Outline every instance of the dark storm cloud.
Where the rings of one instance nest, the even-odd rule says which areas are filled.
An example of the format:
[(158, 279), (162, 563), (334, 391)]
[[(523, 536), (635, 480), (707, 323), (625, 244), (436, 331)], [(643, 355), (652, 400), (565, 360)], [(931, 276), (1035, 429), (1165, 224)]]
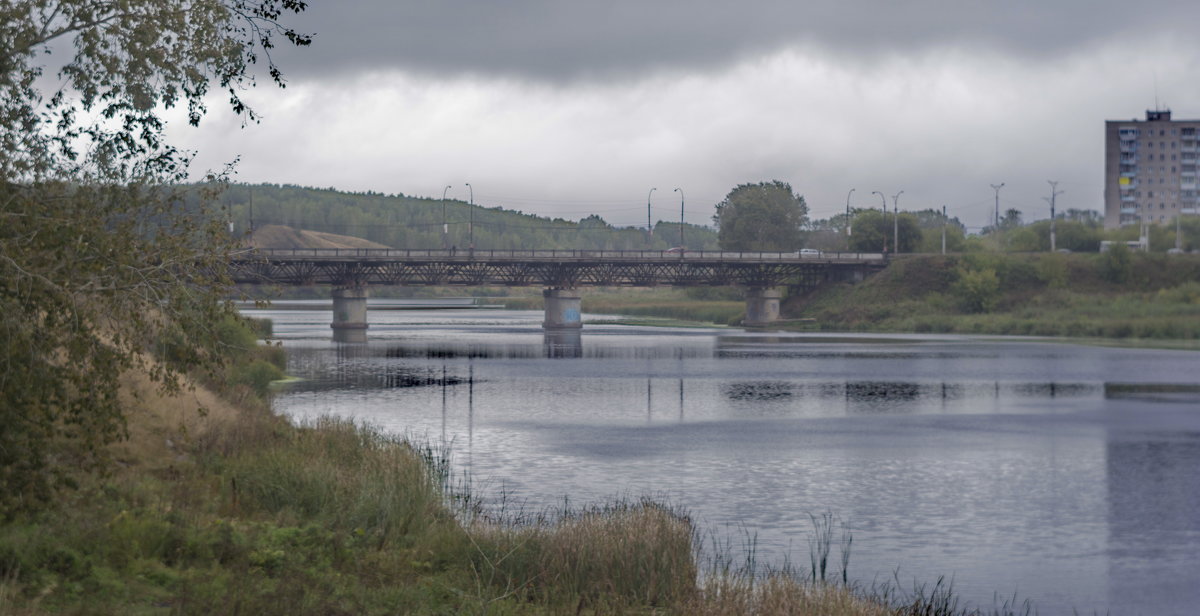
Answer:
[(1147, 7), (1111, 0), (1014, 0), (1006, 2), (974, 0), (817, 0), (805, 2), (777, 0), (593, 0), (585, 1), (553, 0), (347, 1), (315, 0), (303, 16), (292, 21), (302, 29), (317, 33), (316, 48), (298, 53), (280, 48), (277, 53), (293, 77), (311, 77), (386, 68), (447, 75), (480, 73), (552, 81), (621, 76), (656, 70), (686, 70), (733, 62), (749, 56), (795, 45), (815, 45), (845, 55), (869, 56), (945, 46), (966, 46), (1035, 58), (1062, 53), (1100, 41), (1156, 36), (1195, 27), (1200, 13), (1194, 0), (1166, 0)]

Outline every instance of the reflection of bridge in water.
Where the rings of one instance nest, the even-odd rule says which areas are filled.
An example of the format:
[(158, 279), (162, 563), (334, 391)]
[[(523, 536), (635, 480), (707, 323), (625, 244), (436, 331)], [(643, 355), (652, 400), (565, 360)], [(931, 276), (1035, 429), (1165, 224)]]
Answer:
[(270, 249), (251, 252), (230, 262), (230, 274), (237, 284), (301, 285), (325, 284), (333, 286), (333, 328), (340, 339), (365, 338), (368, 290), (369, 286), (541, 286), (543, 290), (546, 330), (581, 328), (579, 289), (587, 287), (734, 286), (746, 289), (746, 326), (763, 326), (779, 319), (780, 287), (813, 288), (830, 281), (858, 281), (886, 266), (886, 257), (877, 253), (831, 253), (700, 251), (500, 250), (315, 249)]

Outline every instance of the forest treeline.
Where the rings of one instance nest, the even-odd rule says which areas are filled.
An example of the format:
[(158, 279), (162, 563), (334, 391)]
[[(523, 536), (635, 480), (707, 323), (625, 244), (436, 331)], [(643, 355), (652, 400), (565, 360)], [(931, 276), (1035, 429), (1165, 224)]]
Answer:
[[(245, 233), (253, 225), (279, 224), (302, 229), (359, 237), (393, 247), (420, 249), (450, 247), (467, 248), (471, 243), (471, 225), (476, 249), (560, 249), (663, 250), (680, 245), (680, 224), (662, 221), (656, 222), (652, 238), (642, 227), (614, 227), (595, 214), (575, 222), (560, 218), (548, 218), (502, 208), (468, 204), (462, 201), (367, 192), (361, 193), (286, 185), (263, 184), (249, 185), (232, 185), (223, 195), (235, 233)], [(718, 248), (716, 231), (707, 227), (685, 224), (683, 229), (684, 245), (691, 250), (714, 250)], [(443, 239), (443, 219), (448, 233)]]

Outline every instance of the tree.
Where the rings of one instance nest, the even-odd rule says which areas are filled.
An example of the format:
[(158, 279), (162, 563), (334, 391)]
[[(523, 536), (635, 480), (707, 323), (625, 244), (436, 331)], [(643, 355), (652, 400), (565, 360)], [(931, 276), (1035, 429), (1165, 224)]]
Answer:
[(862, 252), (882, 252), (886, 249), (890, 253), (897, 252), (894, 244), (897, 231), (899, 235), (900, 252), (910, 253), (915, 251), (920, 244), (922, 235), (915, 216), (907, 212), (900, 214), (898, 220), (894, 220), (894, 215), (871, 209), (857, 211), (854, 218), (850, 243), (851, 250)]
[(793, 251), (799, 249), (802, 239), (802, 230), (807, 220), (808, 209), (803, 196), (794, 194), (789, 184), (777, 180), (755, 184), (742, 184), (733, 189), (717, 207), (713, 219), (718, 228), (718, 241), (722, 250), (771, 251)]
[[(221, 267), (237, 242), (224, 230), (226, 221), (209, 210), (220, 180), (189, 193), (173, 187), (186, 177), (188, 155), (165, 143), (159, 109), (185, 103), (190, 123), (199, 124), (210, 83), (226, 89), (232, 109), (250, 122), (258, 118), (239, 95), (253, 80), (252, 67), (264, 58), (270, 78), (282, 86), (282, 75), (269, 59), (275, 34), (303, 46), (310, 38), (278, 24), (278, 17), (305, 9), (298, 0), (120, 0), (42, 0), (0, 4), (0, 383), (0, 516), (44, 502), (75, 468), (89, 468), (104, 463), (104, 445), (123, 436), (125, 423), (118, 395), (120, 374), (131, 368), (143, 369), (167, 391), (178, 391), (183, 372), (200, 365), (215, 369), (224, 357), (217, 325), (235, 311), (221, 299), (227, 286)], [(170, 362), (149, 361), (146, 353), (171, 347)], [(50, 60), (59, 60), (52, 80), (40, 81)], [(53, 82), (61, 89), (45, 94), (38, 86)]]

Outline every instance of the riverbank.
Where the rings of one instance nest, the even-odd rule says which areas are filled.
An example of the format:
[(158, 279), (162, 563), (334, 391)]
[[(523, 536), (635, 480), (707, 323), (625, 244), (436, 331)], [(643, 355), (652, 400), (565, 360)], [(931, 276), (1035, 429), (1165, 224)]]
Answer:
[(628, 501), (588, 508), (497, 519), (463, 486), (451, 480), (448, 454), (342, 420), (322, 419), (300, 426), (272, 413), (265, 400), (261, 362), (270, 364), (275, 352), (258, 349), (237, 368), (254, 376), (200, 383), (181, 397), (162, 396), (145, 376), (127, 374), (123, 386), (129, 437), (112, 446), (113, 463), (106, 474), (76, 474), (51, 507), (18, 515), (0, 525), (0, 614), (96, 613), (181, 614), (602, 613), (730, 614), (741, 613), (888, 614), (897, 612), (845, 588), (779, 575), (754, 584), (746, 572), (730, 569), (697, 585), (697, 532), (686, 514), (650, 501)]
[(806, 296), (792, 297), (784, 305), (785, 319), (812, 319), (781, 323), (783, 329), (828, 331), (921, 332), (1053, 336), (1080, 338), (1172, 340), (1200, 340), (1200, 257), (1193, 255), (1160, 255), (1126, 254), (1127, 261), (1118, 262), (1106, 255), (1057, 254), (922, 256), (896, 259), (887, 269), (861, 283), (827, 285)]

